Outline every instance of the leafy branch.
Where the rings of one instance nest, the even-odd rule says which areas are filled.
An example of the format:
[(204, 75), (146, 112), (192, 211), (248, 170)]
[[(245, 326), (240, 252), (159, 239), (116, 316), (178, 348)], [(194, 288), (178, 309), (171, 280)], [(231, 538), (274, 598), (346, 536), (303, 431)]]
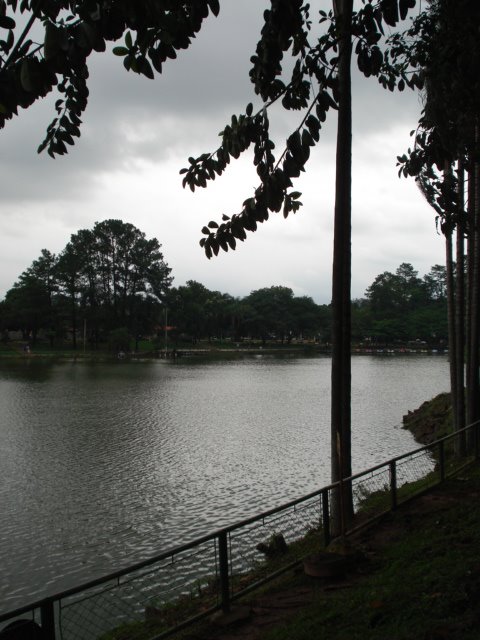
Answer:
[[(249, 74), (256, 91), (266, 103), (254, 116), (252, 103), (248, 105), (244, 114), (232, 116), (231, 123), (221, 132), (222, 142), (216, 151), (189, 158), (189, 166), (179, 171), (183, 176), (182, 184), (193, 191), (198, 187), (206, 187), (209, 181), (222, 174), (231, 158), (236, 159), (253, 144), (254, 148), (253, 161), (261, 182), (255, 190), (254, 195), (243, 202), (241, 211), (231, 216), (223, 215), (221, 224), (213, 220), (203, 227), (200, 243), (208, 259), (222, 251), (234, 250), (238, 240), (245, 241), (248, 231), (256, 231), (258, 224), (268, 220), (270, 213), (283, 212), (284, 217), (299, 210), (301, 192), (292, 191), (294, 178), (298, 178), (305, 169), (311, 150), (320, 139), (320, 131), (330, 109), (337, 109), (338, 32), (333, 13), (319, 12), (319, 23), (329, 22), (326, 32), (318, 38), (316, 46), (310, 45), (308, 38), (311, 28), (309, 17), (309, 6), (300, 1), (278, 0), (264, 15), (265, 21), (255, 55), (251, 58), (253, 66)], [(384, 35), (383, 22), (393, 27), (414, 6), (415, 0), (381, 0), (375, 3), (365, 0), (364, 7), (354, 15), (351, 35), (357, 39), (356, 51), (358, 67), (366, 77), (376, 76), (383, 85), (391, 89), (416, 86), (417, 79), (408, 78), (396, 60), (383, 53), (378, 44)], [(307, 111), (298, 126), (290, 135), (277, 162), (272, 152), (276, 146), (269, 136), (268, 108), (281, 98), (284, 109)], [(289, 83), (285, 84), (280, 78), (284, 52), (289, 51), (296, 59)], [(313, 79), (319, 87), (315, 95)]]
[[(95, 0), (84, 0), (80, 3), (73, 3), (69, 0), (0, 0), (0, 129), (18, 113), (19, 108), (27, 108), (56, 88), (61, 95), (55, 104), (56, 116), (48, 127), (46, 137), (39, 147), (39, 152), (46, 149), (51, 157), (65, 154), (68, 148), (80, 134), (81, 116), (88, 103), (88, 58), (93, 51), (106, 52), (106, 42), (115, 41), (125, 35), (125, 47), (116, 47), (116, 53), (123, 56), (126, 69), (151, 78), (155, 75), (152, 66), (160, 74), (164, 60), (176, 57), (176, 50), (187, 48), (209, 14), (219, 15), (219, 0), (164, 0), (160, 2), (145, 2), (138, 0), (99, 3)], [(43, 26), (43, 40), (36, 45), (28, 37), (35, 22), (41, 22)], [(18, 13), (27, 15), (26, 25), (19, 33), (15, 34)], [(3, 38), (2, 30), (7, 32)]]

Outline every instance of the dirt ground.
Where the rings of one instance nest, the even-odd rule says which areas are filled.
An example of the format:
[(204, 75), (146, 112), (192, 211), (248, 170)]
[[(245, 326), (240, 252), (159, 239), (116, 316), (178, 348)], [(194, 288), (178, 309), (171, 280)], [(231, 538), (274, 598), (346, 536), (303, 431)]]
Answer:
[[(460, 498), (460, 492), (451, 491), (445, 492), (439, 488), (406, 504), (401, 506), (397, 512), (401, 517), (388, 514), (379, 522), (351, 536), (352, 545), (361, 552), (369, 562), (361, 565), (342, 579), (311, 578), (303, 574), (303, 568), (299, 568), (295, 585), (271, 590), (251, 599), (248, 605), (233, 605), (231, 614), (220, 615), (205, 628), (190, 632), (186, 637), (190, 640), (259, 640), (271, 629), (284, 625), (303, 608), (309, 605), (320, 592), (326, 597), (331, 593), (340, 589), (347, 589), (365, 578), (365, 573), (370, 573), (375, 570), (375, 558), (385, 546), (397, 541), (408, 531), (421, 526), (422, 516), (442, 511)], [(465, 493), (461, 491), (461, 497), (465, 499)]]

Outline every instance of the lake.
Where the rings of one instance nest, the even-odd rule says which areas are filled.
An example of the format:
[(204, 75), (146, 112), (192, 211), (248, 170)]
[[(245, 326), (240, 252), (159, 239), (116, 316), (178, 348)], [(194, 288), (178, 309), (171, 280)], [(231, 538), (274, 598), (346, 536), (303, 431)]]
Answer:
[[(0, 362), (1, 441), (0, 460), (0, 500), (2, 520), (0, 531), (0, 611), (8, 610), (143, 559), (175, 545), (328, 484), (330, 471), (330, 358), (264, 355), (217, 360), (184, 359), (179, 361), (49, 362), (34, 358)], [(416, 447), (412, 435), (401, 428), (402, 415), (449, 387), (448, 359), (443, 355), (356, 355), (352, 362), (353, 467), (356, 472)]]

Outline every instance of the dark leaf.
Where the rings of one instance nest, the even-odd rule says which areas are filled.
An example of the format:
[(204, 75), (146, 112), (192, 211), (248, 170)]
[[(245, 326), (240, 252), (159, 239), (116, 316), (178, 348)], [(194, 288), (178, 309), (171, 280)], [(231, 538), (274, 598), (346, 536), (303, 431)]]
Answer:
[(149, 62), (145, 57), (140, 57), (142, 58), (137, 59), (138, 69), (140, 73), (144, 75), (148, 78), (150, 79), (154, 79), (154, 73), (152, 67)]
[(311, 135), (307, 129), (303, 129), (302, 134), (302, 146), (304, 154), (308, 153), (308, 150), (310, 146), (314, 146), (314, 141)]
[(12, 30), (15, 29), (16, 24), (14, 19), (8, 16), (0, 16), (0, 28)]
[(301, 140), (301, 136), (299, 130), (297, 130), (291, 134), (287, 141), (287, 147), (294, 159), (300, 162), (303, 162), (303, 153)]
[(396, 26), (399, 19), (398, 6), (398, 0), (381, 0), (380, 5), (380, 9), (383, 15), (383, 20), (390, 26)]
[(125, 47), (121, 46), (117, 46), (112, 49), (113, 54), (119, 56), (123, 56), (128, 55), (129, 51), (130, 50)]
[(220, 9), (220, 7), (219, 0), (208, 0), (208, 4), (212, 12), (215, 16), (218, 16)]
[(328, 105), (332, 108), (336, 110), (338, 110), (338, 106), (337, 104), (331, 95), (327, 91), (323, 91), (322, 93), (325, 100)]
[(416, 3), (415, 0), (400, 0), (399, 3), (400, 17), (402, 21), (406, 18), (409, 9), (414, 8)]

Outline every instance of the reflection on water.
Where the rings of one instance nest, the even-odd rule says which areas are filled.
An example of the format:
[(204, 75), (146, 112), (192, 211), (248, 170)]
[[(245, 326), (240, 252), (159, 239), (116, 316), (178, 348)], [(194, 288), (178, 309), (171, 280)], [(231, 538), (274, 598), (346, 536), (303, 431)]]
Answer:
[[(116, 569), (214, 529), (316, 489), (329, 481), (330, 358), (277, 358), (264, 356), (218, 362), (182, 362), (46, 363), (33, 359), (0, 363), (0, 400), (2, 404), (0, 467), (0, 503), (3, 511), (0, 533), (0, 607), (6, 610)], [(403, 414), (448, 387), (448, 364), (445, 356), (406, 356), (387, 357), (359, 356), (352, 361), (353, 405), (352, 410), (354, 471), (358, 471), (414, 447), (412, 436), (398, 427)]]

